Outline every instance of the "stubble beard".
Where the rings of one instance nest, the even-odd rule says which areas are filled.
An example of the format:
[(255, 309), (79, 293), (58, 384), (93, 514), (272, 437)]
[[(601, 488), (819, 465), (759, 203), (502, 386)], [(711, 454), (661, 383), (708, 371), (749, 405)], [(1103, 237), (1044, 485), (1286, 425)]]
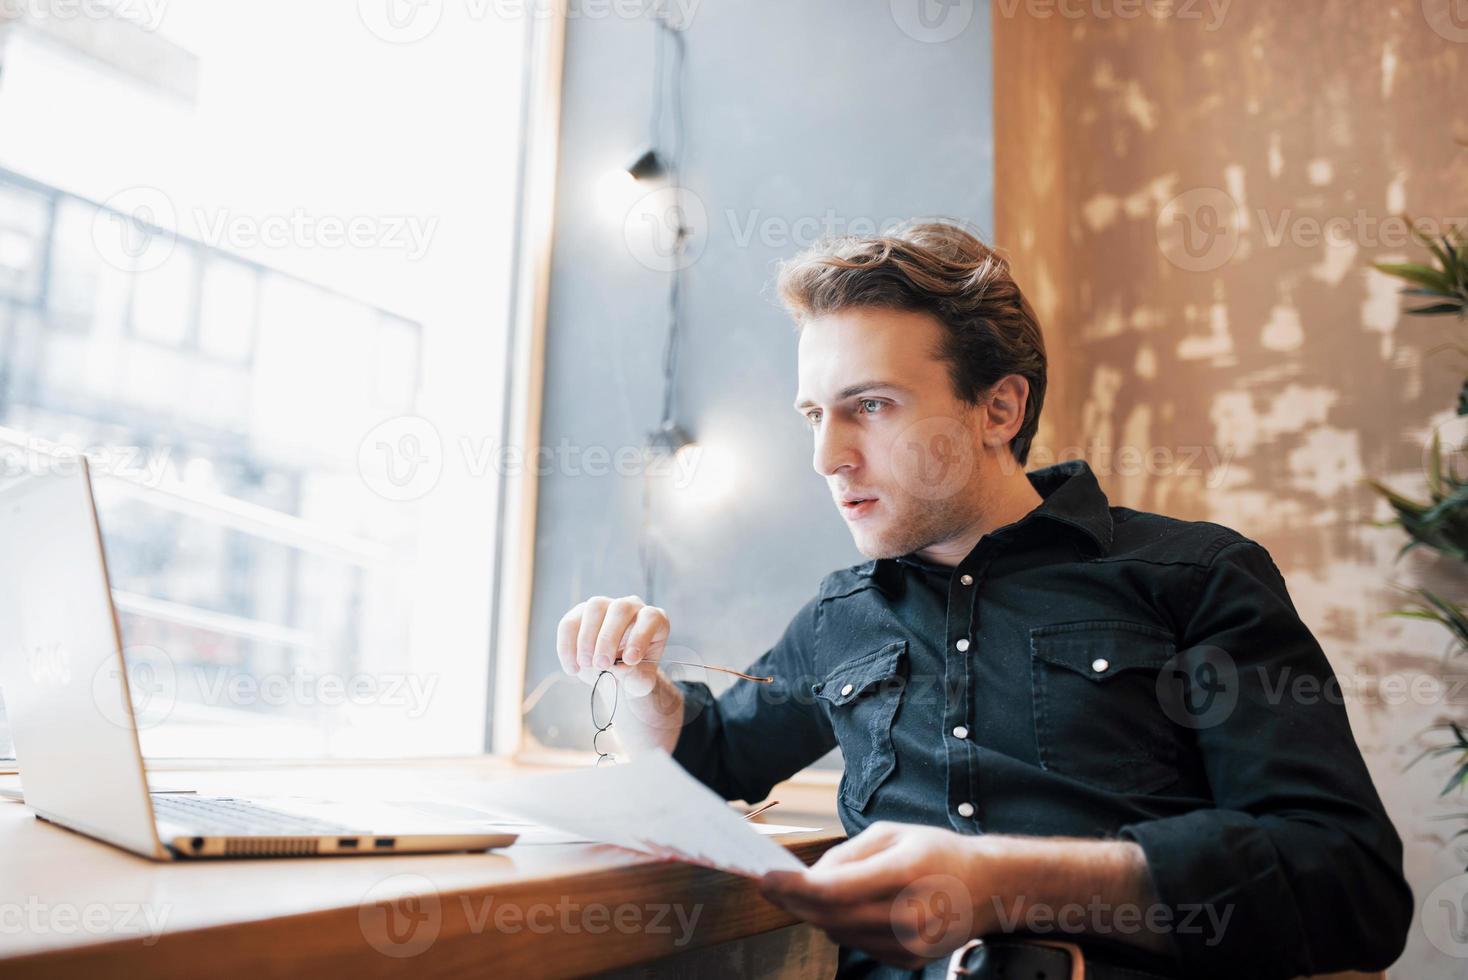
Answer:
[[(974, 517), (964, 505), (960, 495), (938, 500), (928, 500), (905, 495), (895, 501), (896, 517), (875, 536), (863, 540), (855, 528), (853, 534), (859, 551), (870, 558), (892, 558), (904, 556), (960, 535), (973, 523)], [(882, 499), (883, 504), (893, 503), (892, 497)]]

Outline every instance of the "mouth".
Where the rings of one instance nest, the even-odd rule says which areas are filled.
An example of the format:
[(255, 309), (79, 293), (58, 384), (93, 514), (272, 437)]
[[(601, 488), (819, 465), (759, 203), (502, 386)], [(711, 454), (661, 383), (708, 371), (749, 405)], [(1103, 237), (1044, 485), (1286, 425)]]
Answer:
[(870, 515), (875, 509), (879, 498), (856, 496), (842, 497), (840, 504), (840, 510), (844, 518), (849, 521), (854, 521), (862, 519)]

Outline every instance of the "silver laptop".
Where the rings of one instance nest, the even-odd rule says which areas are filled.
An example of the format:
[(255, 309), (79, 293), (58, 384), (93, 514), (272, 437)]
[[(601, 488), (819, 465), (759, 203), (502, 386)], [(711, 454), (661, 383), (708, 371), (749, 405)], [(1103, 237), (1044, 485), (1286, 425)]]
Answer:
[(150, 792), (139, 742), (89, 474), (84, 459), (69, 472), (27, 476), (0, 491), (0, 677), (26, 804), (41, 818), (152, 859), (369, 854), (482, 850), (512, 844), (517, 834), (496, 828), (489, 817), (479, 825), (432, 815), (433, 806), (253, 799)]

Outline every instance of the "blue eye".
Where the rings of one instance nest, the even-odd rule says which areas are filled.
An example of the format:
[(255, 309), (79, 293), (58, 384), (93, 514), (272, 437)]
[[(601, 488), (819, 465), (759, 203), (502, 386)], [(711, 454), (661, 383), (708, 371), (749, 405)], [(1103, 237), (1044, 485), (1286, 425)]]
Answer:
[(806, 413), (806, 418), (811, 427), (815, 427), (820, 421), (820, 412), (816, 411), (812, 412)]
[[(858, 403), (866, 414), (874, 414), (879, 411), (882, 405), (881, 401), (877, 399), (863, 399)], [(869, 409), (865, 406), (876, 406)]]

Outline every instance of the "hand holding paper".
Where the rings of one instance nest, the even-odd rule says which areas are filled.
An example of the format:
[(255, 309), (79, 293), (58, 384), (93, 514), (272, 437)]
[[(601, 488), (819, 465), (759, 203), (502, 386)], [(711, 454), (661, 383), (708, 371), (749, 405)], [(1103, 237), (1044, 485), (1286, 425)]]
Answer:
[(487, 784), (475, 791), (473, 803), (584, 837), (756, 878), (775, 870), (799, 871), (805, 866), (784, 847), (757, 832), (713, 792), (692, 777), (666, 753), (649, 751), (624, 764), (539, 775)]

